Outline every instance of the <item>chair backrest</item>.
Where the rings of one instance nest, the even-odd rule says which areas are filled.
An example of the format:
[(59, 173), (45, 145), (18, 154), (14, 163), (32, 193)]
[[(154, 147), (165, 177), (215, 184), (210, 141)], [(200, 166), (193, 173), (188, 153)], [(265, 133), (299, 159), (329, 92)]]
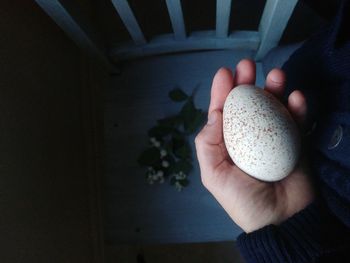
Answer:
[(256, 59), (258, 60), (264, 56), (271, 48), (277, 45), (298, 0), (267, 0), (260, 22), (258, 31), (237, 31), (229, 32), (230, 17), (232, 0), (216, 0), (216, 30), (209, 31), (187, 32), (180, 0), (166, 0), (166, 3), (172, 27), (173, 33), (172, 34), (156, 36), (149, 41), (147, 41), (129, 5), (127, 0), (111, 0), (114, 6), (128, 31), (133, 39), (133, 43), (127, 43), (111, 50), (111, 55), (121, 59), (150, 55), (183, 51), (200, 50), (225, 49), (244, 48), (256, 50)]
[(187, 32), (186, 27), (191, 21), (184, 21), (183, 8), (182, 10), (181, 0), (165, 0), (172, 28), (172, 33), (160, 35), (154, 37), (150, 39), (146, 39), (136, 18), (133, 11), (130, 6), (128, 0), (110, 0), (124, 24), (132, 39), (132, 42), (118, 43), (112, 48), (105, 50), (105, 43), (101, 43), (101, 37), (97, 39), (98, 32), (94, 32), (93, 27), (80, 13), (74, 6), (72, 0), (35, 0), (72, 39), (81, 46), (106, 61), (110, 60), (115, 61), (151, 55), (156, 55), (168, 53), (202, 50), (236, 49), (250, 49), (256, 52), (256, 60), (260, 60), (270, 49), (277, 45), (296, 5), (297, 0), (267, 0), (260, 21), (259, 26), (257, 31), (243, 31), (238, 30), (230, 32), (229, 28), (231, 11), (232, 0), (216, 0), (216, 30)]

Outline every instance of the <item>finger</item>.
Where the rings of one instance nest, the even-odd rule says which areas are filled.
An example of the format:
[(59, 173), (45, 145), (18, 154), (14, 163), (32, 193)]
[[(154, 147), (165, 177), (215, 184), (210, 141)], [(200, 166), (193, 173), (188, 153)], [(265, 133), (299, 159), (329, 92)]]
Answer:
[(235, 83), (236, 85), (247, 84), (253, 85), (255, 84), (256, 76), (256, 67), (255, 62), (249, 59), (243, 59), (237, 64), (235, 74)]
[(265, 85), (265, 89), (277, 97), (280, 98), (282, 97), (284, 92), (286, 79), (285, 73), (281, 70), (276, 68), (272, 70), (271, 70), (267, 76)]
[(222, 129), (222, 114), (219, 110), (215, 110), (209, 114), (208, 122), (197, 136), (195, 141), (197, 156), (200, 165), (201, 171), (213, 171), (225, 158), (221, 149), (221, 145), (223, 141)]
[(296, 90), (292, 92), (288, 98), (288, 108), (290, 112), (299, 125), (303, 125), (306, 119), (307, 111), (307, 104), (306, 99), (302, 92), (298, 90)]
[(196, 137), (196, 144), (198, 139), (199, 141), (200, 139), (200, 143), (204, 143), (206, 144), (213, 145), (220, 144), (223, 140), (222, 114), (219, 110), (215, 110), (210, 113), (209, 114), (207, 123)]
[(222, 111), (226, 98), (233, 87), (234, 86), (233, 79), (233, 75), (231, 70), (227, 68), (220, 68), (214, 77), (211, 90), (211, 99), (208, 114), (215, 110), (219, 110)]
[(213, 81), (211, 92), (211, 99), (209, 108), (208, 113), (212, 112), (214, 110), (218, 110), (222, 111), (223, 107), (225, 101), (227, 96), (234, 86), (241, 84), (255, 84), (256, 72), (255, 64), (252, 60), (246, 59), (242, 59), (236, 67), (235, 78), (230, 69), (226, 68), (221, 68), (216, 74)]

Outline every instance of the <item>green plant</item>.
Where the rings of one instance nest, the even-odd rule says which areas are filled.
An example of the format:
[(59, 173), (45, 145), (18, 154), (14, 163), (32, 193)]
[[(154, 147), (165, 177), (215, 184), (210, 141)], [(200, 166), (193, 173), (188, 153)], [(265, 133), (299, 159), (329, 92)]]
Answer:
[(169, 96), (172, 101), (183, 104), (180, 110), (177, 114), (170, 116), (166, 118), (157, 120), (157, 124), (148, 131), (149, 141), (149, 147), (141, 153), (138, 159), (138, 163), (143, 167), (147, 167), (146, 178), (149, 184), (160, 183), (164, 183), (167, 179), (179, 192), (189, 184), (188, 176), (193, 168), (192, 150), (189, 142), (188, 137), (197, 131), (203, 124), (206, 119), (207, 113), (197, 108), (194, 103), (194, 91), (191, 95), (187, 95), (183, 90), (176, 88), (169, 92)]

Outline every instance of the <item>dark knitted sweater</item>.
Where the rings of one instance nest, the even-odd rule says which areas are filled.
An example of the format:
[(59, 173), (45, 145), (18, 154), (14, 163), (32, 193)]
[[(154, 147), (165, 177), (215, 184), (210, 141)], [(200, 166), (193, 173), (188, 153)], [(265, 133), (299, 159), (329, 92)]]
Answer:
[(257, 262), (350, 262), (350, 16), (350, 1), (342, 1), (338, 14), (330, 25), (313, 36), (300, 47), (289, 59), (283, 67), (288, 77), (287, 88), (288, 94), (296, 88), (302, 90), (306, 96), (308, 103), (310, 123), (316, 123), (316, 127), (310, 136), (309, 145), (309, 154), (316, 186), (320, 193), (316, 201), (278, 226), (270, 225), (249, 234), (243, 234), (238, 237), (237, 246), (248, 263)]

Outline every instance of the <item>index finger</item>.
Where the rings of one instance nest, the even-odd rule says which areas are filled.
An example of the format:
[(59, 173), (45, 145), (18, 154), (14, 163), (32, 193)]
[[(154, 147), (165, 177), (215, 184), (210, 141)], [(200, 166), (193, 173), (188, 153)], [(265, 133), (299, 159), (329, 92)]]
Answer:
[(220, 68), (215, 75), (212, 83), (211, 94), (210, 106), (209, 107), (208, 114), (215, 110), (217, 110), (222, 111), (226, 98), (233, 87), (234, 85), (234, 80), (233, 75), (231, 70), (227, 68)]
[(255, 64), (253, 60), (247, 59), (243, 59), (237, 64), (236, 68), (235, 77), (233, 75), (231, 70), (227, 68), (220, 68), (214, 77), (211, 90), (211, 99), (209, 108), (208, 113), (212, 112), (213, 110), (217, 110), (222, 111), (226, 98), (234, 86), (241, 84), (255, 84)]

